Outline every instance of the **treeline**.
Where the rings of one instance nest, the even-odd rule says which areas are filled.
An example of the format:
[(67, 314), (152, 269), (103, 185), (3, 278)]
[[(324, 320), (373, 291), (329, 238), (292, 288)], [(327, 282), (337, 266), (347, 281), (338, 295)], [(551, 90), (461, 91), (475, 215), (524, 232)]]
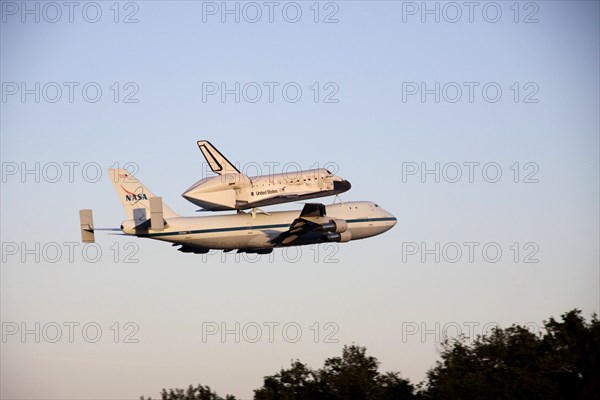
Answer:
[[(552, 318), (545, 322), (542, 332), (535, 334), (519, 324), (505, 329), (496, 328), (488, 335), (474, 338), (461, 337), (443, 342), (439, 361), (427, 372), (426, 380), (415, 385), (395, 372), (380, 372), (378, 359), (367, 355), (366, 348), (356, 345), (344, 346), (341, 357), (326, 358), (323, 367), (315, 370), (298, 360), (292, 362), (290, 367), (264, 378), (263, 386), (254, 390), (254, 400), (369, 400), (490, 399), (541, 399), (545, 400), (562, 399), (600, 399), (600, 323), (596, 314), (592, 315), (591, 322), (586, 322), (578, 309), (562, 314), (560, 322)], [(234, 396), (221, 397), (207, 386), (190, 386), (186, 389), (163, 389), (160, 397), (164, 400), (236, 400)]]

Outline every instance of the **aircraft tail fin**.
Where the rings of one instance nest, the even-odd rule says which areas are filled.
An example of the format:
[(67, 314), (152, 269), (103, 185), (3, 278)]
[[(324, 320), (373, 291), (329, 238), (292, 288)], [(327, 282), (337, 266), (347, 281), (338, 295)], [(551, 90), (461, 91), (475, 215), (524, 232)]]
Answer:
[(202, 140), (197, 142), (198, 146), (210, 167), (212, 171), (220, 175), (223, 173), (239, 173), (241, 172), (207, 140)]
[[(126, 169), (108, 169), (109, 176), (120, 200), (124, 208), (128, 218), (135, 221), (136, 226), (151, 219), (151, 211), (150, 200), (156, 196), (138, 180)], [(164, 218), (174, 218), (180, 216), (163, 203), (162, 208)]]

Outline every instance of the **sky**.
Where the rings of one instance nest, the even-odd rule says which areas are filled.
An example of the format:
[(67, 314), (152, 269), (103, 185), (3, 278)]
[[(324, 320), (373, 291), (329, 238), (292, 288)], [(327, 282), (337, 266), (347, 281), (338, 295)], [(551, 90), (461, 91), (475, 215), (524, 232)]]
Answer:
[[(540, 332), (543, 320), (578, 307), (586, 318), (599, 311), (599, 2), (403, 2), (399, 1), (263, 2), (138, 1), (134, 2), (1, 2), (0, 36), (2, 96), (0, 122), (2, 166), (0, 304), (2, 331), (0, 359), (1, 397), (9, 399), (128, 399), (157, 395), (161, 389), (203, 383), (220, 393), (250, 399), (265, 375), (274, 374), (297, 358), (316, 369), (348, 344), (358, 343), (381, 362), (381, 371), (397, 371), (417, 384), (438, 358), (441, 340), (461, 333), (471, 337), (518, 322)], [(372, 200), (396, 216), (398, 225), (380, 236), (354, 242), (277, 250), (270, 255), (182, 254), (164, 242), (98, 233), (95, 246), (80, 244), (78, 209), (93, 208), (95, 227), (118, 227), (125, 217), (105, 170), (125, 166), (177, 213), (195, 216), (197, 208), (179, 195), (208, 173), (195, 141), (207, 138), (249, 176), (325, 166), (353, 184), (340, 200)], [(303, 205), (291, 203), (267, 209), (300, 209)]]

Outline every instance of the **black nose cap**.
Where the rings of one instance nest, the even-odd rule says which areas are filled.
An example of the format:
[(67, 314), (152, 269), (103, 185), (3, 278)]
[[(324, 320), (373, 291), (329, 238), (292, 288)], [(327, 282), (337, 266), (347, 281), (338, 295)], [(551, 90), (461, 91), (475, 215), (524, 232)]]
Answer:
[(342, 193), (348, 191), (351, 187), (351, 186), (350, 182), (346, 180), (341, 180), (343, 181), (334, 181), (334, 191), (338, 193)]

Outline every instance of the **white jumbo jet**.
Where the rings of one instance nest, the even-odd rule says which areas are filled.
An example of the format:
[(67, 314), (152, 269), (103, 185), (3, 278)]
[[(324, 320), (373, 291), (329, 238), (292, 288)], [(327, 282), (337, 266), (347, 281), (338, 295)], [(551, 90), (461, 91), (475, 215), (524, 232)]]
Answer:
[(207, 177), (197, 182), (182, 194), (185, 199), (209, 211), (242, 210), (270, 205), (335, 195), (345, 192), (351, 188), (351, 183), (333, 174), (325, 168), (306, 170), (280, 174), (264, 175), (250, 178), (242, 173), (208, 141), (202, 140), (197, 143), (210, 168), (217, 176)]
[[(211, 249), (263, 254), (267, 254), (277, 247), (305, 245), (329, 242), (346, 242), (378, 235), (392, 228), (396, 223), (396, 218), (373, 202), (350, 202), (326, 205), (316, 203), (306, 204), (301, 211), (257, 212), (195, 217), (182, 217), (174, 212), (125, 169), (109, 169), (109, 175), (127, 215), (128, 219), (122, 222), (120, 229), (125, 235), (154, 239), (170, 242), (174, 246), (181, 246), (178, 250), (187, 253), (206, 253)], [(91, 210), (80, 210), (80, 218), (82, 241), (86, 243), (95, 243), (95, 230)]]

